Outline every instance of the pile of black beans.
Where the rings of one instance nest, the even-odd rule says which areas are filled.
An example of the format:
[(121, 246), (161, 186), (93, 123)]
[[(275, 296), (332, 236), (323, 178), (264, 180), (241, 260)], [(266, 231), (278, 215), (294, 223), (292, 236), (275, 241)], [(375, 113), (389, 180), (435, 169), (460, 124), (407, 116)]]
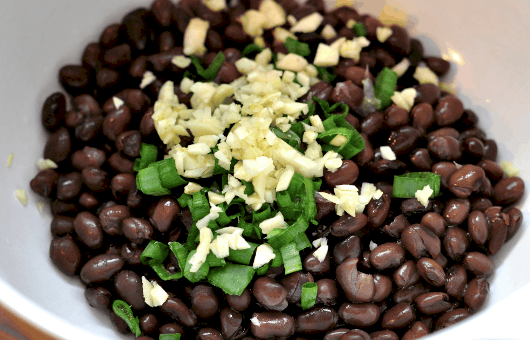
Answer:
[[(192, 222), (190, 210), (180, 208), (175, 195), (160, 198), (145, 196), (136, 188), (133, 164), (143, 142), (156, 144), (164, 152), (151, 118), (158, 92), (165, 79), (179, 84), (184, 71), (171, 63), (172, 57), (183, 54), (182, 37), (190, 18), (198, 16), (211, 22), (206, 39), (208, 51), (202, 59), (206, 67), (220, 50), (227, 57), (214, 81), (227, 84), (240, 76), (233, 63), (241, 57), (241, 50), (253, 40), (246, 34), (237, 18), (248, 9), (259, 8), (260, 1), (246, 0), (224, 11), (214, 12), (197, 0), (182, 0), (177, 6), (168, 0), (155, 0), (149, 8), (137, 8), (103, 30), (99, 41), (88, 43), (80, 64), (61, 67), (58, 78), (69, 96), (57, 92), (46, 98), (42, 113), (43, 126), (50, 132), (43, 157), (55, 161), (60, 167), (39, 172), (31, 182), (33, 191), (50, 199), (53, 216), (50, 255), (53, 262), (65, 275), (78, 276), (86, 288), (85, 295), (90, 305), (108, 314), (119, 332), (129, 333), (127, 325), (109, 309), (113, 300), (122, 299), (132, 306), (143, 334), (139, 339), (158, 339), (158, 334), (181, 333), (184, 339), (310, 339), (341, 340), (364, 339), (414, 339), (459, 322), (478, 310), (486, 301), (489, 289), (488, 276), (495, 270), (491, 257), (519, 230), (523, 213), (513, 205), (524, 195), (524, 182), (518, 177), (507, 178), (497, 163), (497, 144), (478, 127), (478, 115), (465, 109), (459, 99), (431, 84), (419, 84), (412, 75), (421, 61), (442, 78), (451, 65), (441, 58), (424, 56), (421, 41), (409, 37), (405, 29), (392, 25), (392, 35), (384, 44), (376, 41), (376, 28), (383, 25), (377, 18), (343, 6), (326, 14), (322, 0), (310, 0), (302, 6), (291, 0), (277, 1), (298, 20), (318, 10), (326, 17), (321, 27), (314, 33), (297, 34), (300, 41), (308, 43), (314, 52), (323, 39), (319, 32), (328, 23), (342, 36), (352, 39), (356, 33), (345, 26), (350, 19), (363, 23), (372, 44), (361, 53), (360, 62), (343, 58), (335, 69), (337, 79), (314, 85), (304, 100), (315, 96), (330, 102), (344, 102), (352, 108), (346, 120), (361, 132), (367, 147), (333, 173), (326, 172), (323, 189), (332, 192), (335, 185), (373, 182), (385, 195), (367, 204), (364, 214), (336, 216), (333, 204), (316, 195), (319, 225), (308, 230), (309, 238), (329, 237), (330, 250), (324, 262), (319, 262), (308, 249), (303, 255), (303, 270), (284, 276), (282, 267), (271, 269), (265, 276), (255, 278), (241, 296), (228, 295), (206, 283), (192, 284), (186, 280), (162, 282), (149, 267), (141, 264), (140, 255), (151, 238), (163, 242), (184, 241)], [(398, 81), (398, 90), (414, 86), (418, 94), (411, 112), (395, 106), (363, 116), (355, 111), (363, 97), (362, 82), (367, 66), (373, 79), (383, 67), (392, 67), (406, 56), (412, 65)], [(399, 199), (392, 196), (392, 177), (410, 171), (431, 171), (441, 176), (441, 194), (424, 206), (415, 198)], [(160, 308), (147, 307), (142, 296), (141, 276), (157, 281), (171, 296)], [(318, 283), (317, 305), (308, 311), (300, 308), (301, 288), (306, 281)], [(263, 36), (267, 45), (275, 52), (288, 52), (282, 43), (275, 42), (269, 29)], [(152, 71), (158, 79), (141, 91), (139, 83), (145, 71)], [(390, 145), (398, 160), (383, 160), (379, 146)], [(172, 273), (179, 264), (172, 253), (166, 267)], [(181, 102), (189, 104), (190, 96), (175, 88)], [(112, 96), (122, 99), (126, 105), (115, 108)]]

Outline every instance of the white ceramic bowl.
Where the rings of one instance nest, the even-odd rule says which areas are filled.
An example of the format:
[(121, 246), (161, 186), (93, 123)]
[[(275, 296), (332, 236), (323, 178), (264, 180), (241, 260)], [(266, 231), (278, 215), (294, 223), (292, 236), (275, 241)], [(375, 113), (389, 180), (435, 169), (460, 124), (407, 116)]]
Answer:
[[(126, 12), (137, 6), (150, 6), (149, 0), (69, 0), (19, 1), (3, 1), (0, 13), (0, 96), (1, 110), (0, 177), (2, 181), (0, 199), (0, 303), (55, 337), (62, 339), (130, 339), (117, 333), (106, 316), (88, 306), (83, 295), (84, 289), (78, 278), (67, 278), (53, 266), (49, 258), (51, 216), (48, 205), (41, 213), (36, 205), (41, 199), (30, 191), (29, 182), (37, 172), (35, 163), (41, 157), (46, 135), (40, 121), (41, 104), (49, 94), (60, 89), (57, 75), (61, 65), (78, 62), (87, 43), (98, 40), (101, 30), (110, 23), (119, 21)], [(530, 38), (529, 31), (530, 2), (523, 0), (495, 1), (471, 0), (409, 0), (398, 2), (410, 15), (410, 31), (423, 42), (428, 55), (444, 55), (453, 60), (451, 77), (460, 89), (459, 97), (480, 116), (480, 125), (498, 143), (500, 160), (513, 160), (525, 182), (530, 183), (529, 117), (530, 99)], [(524, 199), (520, 205), (526, 220), (516, 236), (506, 244), (495, 258), (497, 269), (491, 280), (490, 295), (483, 310), (456, 326), (434, 335), (428, 339), (527, 339), (526, 311), (530, 301), (530, 265), (526, 244), (530, 243), (528, 224), (530, 203)], [(378, 14), (384, 5), (383, 1), (356, 2), (361, 11)], [(14, 196), (15, 189), (27, 189), (30, 203), (25, 208)], [(10, 153), (14, 154), (12, 166), (8, 169), (5, 164)]]

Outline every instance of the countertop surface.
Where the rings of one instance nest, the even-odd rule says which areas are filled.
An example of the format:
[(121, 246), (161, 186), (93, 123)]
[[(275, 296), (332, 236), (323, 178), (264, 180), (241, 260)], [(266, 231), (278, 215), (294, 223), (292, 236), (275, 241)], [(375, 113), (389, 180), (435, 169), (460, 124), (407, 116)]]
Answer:
[(0, 305), (0, 339), (5, 340), (55, 340), (55, 338), (49, 336), (33, 326), (10, 311), (5, 309), (4, 307)]

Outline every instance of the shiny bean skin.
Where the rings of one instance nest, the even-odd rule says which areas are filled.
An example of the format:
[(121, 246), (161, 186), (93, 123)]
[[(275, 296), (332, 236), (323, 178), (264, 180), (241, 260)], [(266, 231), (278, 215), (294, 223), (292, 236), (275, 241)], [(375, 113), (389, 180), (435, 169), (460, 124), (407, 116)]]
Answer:
[(139, 275), (132, 271), (128, 270), (121, 270), (116, 276), (114, 280), (114, 284), (117, 294), (135, 310), (141, 310), (145, 308), (146, 304), (143, 295), (142, 280)]
[(219, 302), (217, 297), (210, 286), (199, 284), (192, 290), (191, 295), (192, 310), (199, 318), (206, 319), (210, 318), (218, 312), (219, 308)]
[(46, 144), (44, 150), (44, 159), (50, 159), (56, 163), (59, 163), (69, 158), (71, 152), (72, 146), (71, 136), (68, 130), (64, 127), (61, 127), (49, 136)]
[(410, 328), (407, 332), (403, 335), (402, 340), (414, 340), (429, 334), (429, 329), (423, 322), (419, 321), (416, 321)]
[(401, 240), (403, 245), (411, 255), (417, 258), (430, 254), (434, 258), (438, 257), (441, 251), (441, 240), (428, 229), (419, 224), (415, 224), (406, 228), (401, 235)]
[(445, 328), (465, 319), (466, 318), (470, 315), (470, 311), (468, 309), (464, 308), (458, 308), (449, 311), (443, 314), (437, 321), (435, 326), (435, 330), (439, 330)]
[(173, 319), (177, 321), (181, 324), (186, 327), (194, 327), (198, 322), (197, 316), (195, 314), (183, 301), (176, 297), (169, 297), (160, 308), (164, 313), (168, 315)]
[(134, 164), (131, 160), (119, 153), (118, 152), (111, 155), (108, 160), (108, 164), (110, 165), (112, 169), (119, 173), (133, 173), (133, 168)]
[(446, 204), (443, 211), (442, 215), (448, 225), (457, 226), (463, 223), (466, 219), (468, 217), (471, 206), (469, 200), (465, 199), (450, 199)]
[(217, 330), (213, 328), (207, 327), (206, 328), (202, 328), (198, 331), (197, 335), (197, 339), (200, 340), (223, 340), (223, 337), (221, 333)]
[(428, 150), (425, 148), (421, 148), (412, 152), (410, 158), (411, 163), (419, 170), (422, 171), (428, 171), (432, 168), (433, 162), (433, 161), (430, 156)]
[(94, 192), (101, 192), (107, 190), (109, 187), (110, 180), (108, 176), (108, 173), (98, 168), (92, 167), (87, 167), (82, 170), (82, 176), (84, 184), (91, 190)]
[(336, 266), (340, 265), (343, 261), (349, 258), (359, 258), (362, 249), (361, 246), (361, 242), (359, 237), (355, 235), (351, 235), (337, 244), (335, 246), (333, 250), (333, 256)]
[(392, 149), (396, 155), (403, 155), (408, 153), (414, 149), (421, 134), (419, 130), (410, 126), (404, 126), (392, 131), (388, 140), (388, 144)]
[(444, 188), (448, 188), (449, 186), (449, 180), (451, 176), (455, 173), (457, 169), (456, 165), (452, 162), (440, 162), (435, 164), (434, 164), (431, 170), (432, 172), (441, 176), (441, 187)]
[(373, 198), (366, 207), (366, 215), (368, 218), (368, 225), (372, 228), (378, 228), (383, 225), (388, 215), (390, 209), (391, 201), (390, 197), (384, 194), (378, 199)]
[(461, 158), (462, 154), (462, 148), (460, 142), (456, 139), (452, 137), (448, 136), (441, 136), (435, 138), (428, 143), (428, 149), (432, 156), (442, 161), (457, 161)]
[(139, 131), (130, 130), (122, 133), (116, 137), (116, 149), (121, 152), (130, 157), (139, 157), (140, 155), (141, 139), (142, 137)]
[(83, 283), (87, 285), (95, 283), (100, 283), (109, 280), (111, 277), (122, 269), (124, 265), (124, 261), (120, 256), (116, 255), (111, 255), (101, 254), (94, 257), (84, 264), (80, 272), (80, 277)]
[(357, 165), (353, 161), (349, 160), (343, 160), (342, 164), (337, 170), (333, 172), (325, 170), (324, 178), (326, 182), (329, 186), (334, 187), (338, 185), (346, 185), (353, 184), (356, 180), (359, 174), (359, 169)]
[(284, 340), (294, 334), (296, 325), (293, 317), (284, 313), (278, 312), (259, 312), (253, 314), (251, 318), (250, 329), (253, 335), (259, 339), (265, 340), (272, 338)]
[(312, 334), (326, 332), (334, 328), (338, 324), (339, 316), (333, 308), (319, 306), (321, 307), (314, 307), (311, 309), (303, 312), (299, 314), (296, 318), (296, 331), (303, 334)]
[(485, 213), (489, 226), (489, 231), (490, 237), (487, 245), (488, 251), (491, 255), (496, 254), (500, 249), (504, 243), (506, 238), (509, 221), (509, 216), (506, 214), (501, 212), (501, 207), (497, 206), (494, 206), (487, 209)]
[(395, 290), (393, 294), (393, 299), (395, 303), (412, 303), (416, 297), (422, 294), (426, 293), (430, 291), (430, 288), (420, 283), (408, 287)]
[(68, 200), (72, 199), (76, 197), (80, 194), (82, 187), (83, 182), (80, 172), (72, 172), (61, 176), (57, 179), (56, 188), (56, 197), (61, 200)]
[(74, 232), (74, 218), (66, 216), (57, 215), (53, 219), (50, 226), (51, 232), (54, 236), (62, 236), (66, 234), (70, 234)]
[(483, 278), (478, 277), (471, 280), (468, 285), (464, 294), (464, 302), (467, 307), (472, 310), (477, 310), (483, 306), (486, 300), (487, 296), (489, 292), (489, 284), (487, 280)]
[(123, 105), (107, 114), (107, 115), (103, 121), (102, 126), (102, 132), (108, 139), (112, 141), (116, 141), (116, 138), (124, 132), (125, 132), (128, 126), (131, 121), (132, 117), (130, 110), (126, 105)]
[[(335, 203), (331, 202), (327, 200), (321, 195), (317, 192), (315, 192), (315, 201), (317, 209), (317, 213), (315, 218), (316, 220), (320, 220), (328, 215), (334, 211), (335, 211)], [(331, 194), (331, 192), (327, 191), (327, 193)]]
[(454, 172), (449, 179), (448, 185), (448, 189), (456, 196), (460, 198), (465, 198), (469, 197), (472, 193), (477, 191), (480, 187), (485, 176), (484, 170), (480, 167), (473, 165), (467, 164), (458, 169)]
[(380, 302), (387, 298), (390, 294), (392, 290), (393, 287), (391, 278), (389, 276), (378, 274), (374, 274), (374, 278), (375, 292), (372, 301), (376, 302)]
[(161, 326), (160, 325), (159, 332), (161, 334), (178, 334), (176, 333), (183, 335), (185, 334), (184, 329), (179, 325), (175, 323), (167, 323)]
[(419, 281), (420, 277), (416, 267), (416, 263), (412, 260), (408, 260), (399, 267), (394, 271), (393, 276), (394, 281), (399, 288), (405, 288), (409, 287)]
[(492, 274), (495, 266), (493, 262), (489, 257), (482, 253), (478, 252), (468, 252), (462, 260), (464, 267), (472, 273), (478, 276), (488, 276)]
[(446, 223), (444, 218), (439, 214), (433, 212), (429, 212), (422, 217), (420, 224), (424, 227), (428, 229), (436, 235), (436, 236), (441, 237), (443, 234), (446, 228)]
[(318, 288), (317, 295), (316, 299), (317, 303), (322, 303), (327, 306), (331, 305), (335, 305), (337, 300), (339, 296), (338, 286), (336, 281), (328, 278), (324, 278), (316, 282)]
[(119, 235), (123, 234), (122, 227), (122, 222), (126, 219), (132, 217), (130, 209), (126, 206), (122, 205), (114, 205), (106, 208), (101, 211), (99, 215), (100, 222), (103, 229), (108, 235), (113, 236)]
[(448, 228), (443, 239), (443, 244), (445, 252), (450, 259), (456, 260), (460, 258), (467, 250), (470, 244), (467, 234), (463, 229), (456, 227)]
[(445, 290), (449, 295), (458, 299), (462, 298), (468, 281), (466, 269), (462, 265), (458, 264), (448, 269), (446, 277)]
[(382, 327), (388, 329), (401, 329), (406, 327), (413, 323), (416, 318), (416, 315), (414, 309), (410, 304), (404, 303), (398, 303), (393, 307), (385, 312), (382, 318)]
[(523, 217), (522, 213), (518, 208), (512, 207), (504, 211), (509, 217), (509, 222), (506, 239), (510, 239), (518, 230), (520, 227), (522, 223)]
[[(431, 127), (434, 122), (434, 112), (432, 106), (428, 103), (419, 103), (412, 108), (411, 112), (412, 122), (412, 126), (417, 129), (421, 131), (426, 131), (430, 127)], [(417, 95), (416, 100), (419, 99)], [(423, 86), (428, 84), (424, 84)]]
[(60, 175), (54, 170), (50, 169), (46, 169), (39, 172), (30, 182), (30, 186), (34, 192), (44, 197), (50, 197), (55, 190), (57, 181)]
[(137, 244), (141, 244), (149, 240), (153, 239), (154, 227), (146, 220), (141, 218), (132, 217), (122, 220), (122, 231), (124, 236), (130, 241)]
[(370, 338), (369, 334), (364, 331), (360, 329), (354, 329), (356, 330), (352, 330), (342, 336), (341, 336), (340, 340), (370, 340)]
[(281, 311), (285, 309), (289, 305), (286, 299), (287, 295), (287, 291), (281, 284), (277, 282), (273, 279), (265, 276), (257, 279), (254, 283), (252, 290), (253, 295), (261, 305), (270, 310)]
[(433, 292), (431, 293), (426, 293), (416, 297), (415, 302), (417, 309), (421, 312), (427, 315), (430, 315), (442, 313), (452, 308), (452, 304), (449, 300), (449, 296), (445, 293), (437, 292)]
[(501, 180), (504, 176), (504, 172), (500, 165), (490, 160), (486, 159), (481, 161), (476, 165), (483, 169), (488, 177), (493, 181), (497, 181)]
[(67, 235), (62, 237), (55, 237), (51, 242), (49, 251), (50, 257), (55, 266), (68, 276), (72, 276), (76, 275), (81, 265), (82, 259), (82, 255), (80, 250), (78, 246), (72, 236)]
[(157, 317), (153, 314), (149, 313), (144, 315), (139, 319), (140, 330), (141, 329), (143, 333), (150, 334), (154, 333), (158, 331), (159, 325), (159, 321)]
[(383, 331), (378, 331), (371, 333), (370, 332), (370, 336), (371, 340), (399, 340), (399, 336), (394, 332), (390, 330), (381, 330)]
[(417, 268), (419, 273), (425, 281), (434, 286), (444, 286), (446, 277), (443, 269), (437, 262), (432, 259), (428, 258), (420, 258), (417, 262)]
[(385, 269), (398, 267), (405, 259), (405, 250), (402, 246), (397, 243), (393, 242), (389, 242), (378, 246), (371, 251), (370, 258), (370, 262), (373, 267), (379, 270), (385, 270)]
[(459, 120), (463, 116), (464, 111), (463, 103), (459, 99), (454, 96), (450, 95), (442, 98), (439, 102), (434, 111), (436, 121), (439, 126), (447, 126), (452, 124)]
[(386, 116), (386, 123), (388, 127), (392, 129), (401, 127), (408, 124), (409, 120), (409, 115), (408, 111), (396, 105), (393, 105), (385, 110)]
[(84, 148), (73, 153), (71, 159), (72, 165), (76, 168), (80, 170), (89, 167), (93, 167), (100, 168), (106, 160), (106, 156), (104, 151), (99, 149), (88, 146), (85, 146)]
[(338, 237), (342, 237), (350, 235), (357, 231), (358, 231), (365, 227), (368, 223), (368, 217), (362, 213), (358, 213), (354, 218), (348, 214), (346, 212), (343, 216), (339, 217), (339, 219), (332, 223), (331, 227), (331, 235)]
[(494, 191), (495, 203), (499, 205), (509, 205), (518, 202), (524, 194), (525, 185), (522, 179), (518, 177), (510, 177), (500, 180), (494, 187)]
[(403, 214), (396, 216), (392, 222), (388, 224), (383, 227), (383, 231), (389, 235), (395, 238), (400, 238), (401, 234), (410, 224), (407, 219)]
[(225, 339), (237, 339), (242, 337), (246, 334), (247, 330), (243, 328), (242, 321), (243, 323), (243, 318), (242, 314), (229, 308), (225, 308), (220, 312), (221, 333)]
[(347, 299), (353, 302), (370, 302), (375, 293), (375, 285), (373, 275), (362, 273), (357, 270), (357, 266), (360, 260), (356, 258), (348, 258), (338, 266), (336, 270), (336, 277), (339, 284), (343, 290)]
[(349, 106), (351, 110), (360, 105), (364, 97), (364, 93), (363, 89), (356, 85), (350, 80), (343, 82), (339, 82), (336, 84), (330, 97), (330, 101), (334, 103), (343, 103)]
[(236, 311), (242, 312), (248, 308), (250, 304), (252, 299), (250, 291), (246, 288), (241, 295), (232, 295), (226, 294), (226, 299), (230, 307)]
[(74, 226), (76, 233), (81, 241), (88, 247), (91, 249), (98, 249), (103, 245), (104, 237), (103, 231), (99, 219), (95, 216), (89, 212), (85, 211), (78, 214), (74, 220)]
[(349, 332), (351, 330), (344, 328), (338, 328), (328, 332), (323, 338), (323, 340), (338, 340), (342, 337), (341, 336)]
[(365, 327), (369, 327), (373, 325), (378, 321), (380, 316), (380, 312), (379, 308), (376, 304), (372, 303), (355, 304), (346, 302), (341, 305), (338, 311), (338, 313), (342, 320), (347, 324), (356, 327), (364, 328)]
[(154, 227), (161, 232), (164, 233), (168, 231), (178, 216), (180, 212), (180, 207), (178, 203), (175, 199), (169, 197), (161, 198), (155, 207), (151, 215), (150, 220)]
[(84, 295), (90, 306), (102, 310), (106, 311), (110, 309), (112, 304), (112, 294), (106, 288), (100, 287), (89, 287), (85, 289)]

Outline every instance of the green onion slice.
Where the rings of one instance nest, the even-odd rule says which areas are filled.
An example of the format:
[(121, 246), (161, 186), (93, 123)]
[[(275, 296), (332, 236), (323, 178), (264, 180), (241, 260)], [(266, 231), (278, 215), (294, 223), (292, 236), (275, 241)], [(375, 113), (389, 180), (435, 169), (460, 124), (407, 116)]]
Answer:
[(223, 290), (227, 294), (240, 296), (252, 280), (255, 273), (255, 270), (250, 266), (232, 263), (228, 263), (223, 267), (219, 267), (211, 269), (207, 276), (207, 279), (209, 283)]
[(171, 193), (168, 189), (163, 187), (161, 183), (159, 174), (157, 166), (152, 166), (152, 165), (139, 171), (136, 178), (136, 182), (138, 189), (147, 195), (154, 196), (161, 196), (168, 195)]
[(177, 259), (179, 267), (182, 273), (183, 271), (184, 273), (185, 266), (188, 256), (188, 251), (183, 245), (178, 242), (172, 242), (168, 244), (170, 249), (171, 250)]
[[(196, 272), (191, 272), (190, 269), (191, 269), (191, 265), (189, 262), (191, 258), (196, 252), (196, 250), (194, 250), (189, 253), (187, 258), (186, 261), (184, 271), (183, 270), (184, 277), (193, 283), (197, 282), (206, 278), (210, 269), (210, 268), (207, 261), (202, 264)], [(179, 260), (179, 266), (181, 265)]]
[(189, 182), (183, 179), (182, 179), (177, 170), (175, 164), (175, 160), (172, 158), (167, 158), (167, 159), (156, 162), (157, 165), (161, 183), (164, 188), (171, 189), (180, 186), (185, 185)]
[(276, 234), (269, 238), (270, 234), (267, 235), (268, 243), (274, 248), (280, 248), (285, 245), (293, 241), (297, 235), (297, 234), (301, 233), (305, 233), (305, 232), (309, 226), (309, 221), (302, 214), (294, 223), (286, 228), (281, 230), (278, 234)]
[(140, 256), (141, 264), (148, 264), (149, 260), (154, 260), (159, 263), (162, 264), (169, 254), (169, 248), (166, 244), (153, 240), (151, 240), (146, 247)]
[(334, 80), (337, 76), (337, 75), (333, 73), (328, 71), (325, 67), (317, 66), (316, 66), (318, 73), (320, 79), (324, 81), (330, 82)]
[(258, 244), (251, 242), (247, 242), (250, 246), (250, 248), (246, 249), (241, 249), (237, 250), (229, 249), (229, 255), (227, 259), (233, 262), (249, 265), (257, 247), (258, 247)]
[(318, 288), (317, 283), (313, 282), (308, 282), (304, 284), (303, 283), (302, 290), (301, 301), (301, 305), (304, 310), (307, 309), (312, 308), (315, 304), (318, 291)]
[[(365, 148), (365, 144), (364, 140), (360, 134), (357, 130), (353, 130), (346, 128), (334, 128), (319, 134), (317, 138), (328, 144), (327, 145), (322, 145), (322, 149), (324, 152), (331, 151), (329, 150), (339, 153), (345, 159), (349, 159), (360, 152)], [(329, 143), (338, 135), (342, 135), (346, 137), (347, 141), (343, 144), (339, 146), (329, 145)]]
[(247, 222), (243, 219), (240, 219), (237, 226), (238, 227), (243, 229), (243, 236), (249, 238), (257, 240), (260, 240), (262, 237), (261, 229), (259, 227), (259, 223), (255, 223)]
[(133, 167), (133, 171), (137, 172), (142, 169), (146, 168), (148, 166), (152, 163), (155, 162), (158, 156), (158, 148), (154, 145), (145, 143), (141, 143), (140, 157), (135, 159), (134, 165)]
[(112, 308), (115, 314), (126, 322), (129, 328), (133, 334), (138, 338), (142, 333), (140, 329), (138, 317), (134, 316), (130, 306), (126, 302), (122, 300), (115, 300), (112, 305)]
[(315, 96), (312, 100), (318, 103), (323, 112), (325, 117), (327, 118), (332, 117), (338, 115), (334, 114), (332, 114), (340, 109), (343, 113), (338, 116), (340, 116), (344, 117), (348, 114), (349, 110), (349, 108), (346, 104), (342, 103), (335, 103), (334, 105), (330, 106), (328, 102), (322, 100)]
[(312, 245), (309, 239), (308, 238), (306, 233), (300, 233), (295, 237), (294, 242), (296, 244), (298, 251), (301, 251), (307, 248), (312, 248)]
[(307, 57), (311, 54), (311, 50), (309, 46), (309, 44), (301, 42), (291, 37), (288, 37), (285, 42), (284, 45), (288, 51), (289, 53), (293, 53), (299, 55), (303, 57)]
[(211, 251), (207, 256), (206, 262), (207, 262), (210, 268), (215, 267), (221, 267), (226, 265), (226, 262), (224, 258), (217, 258)]
[(243, 57), (245, 57), (250, 54), (255, 52), (259, 52), (258, 53), (263, 51), (263, 48), (259, 46), (256, 44), (249, 44), (243, 49), (242, 53)]
[(300, 152), (303, 153), (303, 151), (300, 145), (302, 141), (301, 141), (300, 137), (296, 132), (289, 130), (286, 132), (284, 132), (278, 128), (274, 127), (270, 128), (275, 134), (275, 135)]
[(202, 65), (200, 59), (195, 56), (191, 56), (192, 62), (196, 69), (198, 75), (207, 80), (212, 80), (216, 76), (218, 72), (225, 60), (225, 56), (224, 56), (223, 52), (219, 52), (214, 59), (208, 68), (205, 70)]
[(385, 67), (378, 75), (374, 87), (375, 97), (381, 101), (381, 108), (383, 109), (387, 107), (393, 103), (391, 99), (396, 89), (398, 77), (396, 73), (390, 69)]
[(150, 266), (155, 272), (163, 281), (176, 280), (177, 280), (183, 277), (183, 275), (182, 271), (177, 272), (173, 274), (170, 274), (163, 264), (161, 264), (154, 260), (150, 260), (149, 263)]
[(257, 270), (256, 268), (256, 274), (261, 276), (266, 274), (269, 268), (270, 264), (270, 263), (271, 262), (267, 263), (261, 267), (260, 266)]
[(367, 34), (365, 26), (361, 23), (356, 23), (355, 25), (354, 23), (353, 29), (358, 37), (363, 37)]
[(440, 188), (441, 176), (430, 172), (412, 172), (402, 175), (394, 176), (393, 191), (393, 196), (400, 198), (414, 198), (416, 191), (421, 190), (426, 186), (429, 185), (433, 192), (430, 197), (433, 198), (439, 194)]
[(274, 248), (273, 247), (273, 251), (275, 255), (275, 257), (270, 263), (270, 267), (272, 268), (279, 267), (283, 265), (283, 260), (280, 249)]
[(170, 334), (160, 334), (159, 336), (159, 340), (180, 340), (181, 338), (181, 334), (179, 333), (174, 333)]

